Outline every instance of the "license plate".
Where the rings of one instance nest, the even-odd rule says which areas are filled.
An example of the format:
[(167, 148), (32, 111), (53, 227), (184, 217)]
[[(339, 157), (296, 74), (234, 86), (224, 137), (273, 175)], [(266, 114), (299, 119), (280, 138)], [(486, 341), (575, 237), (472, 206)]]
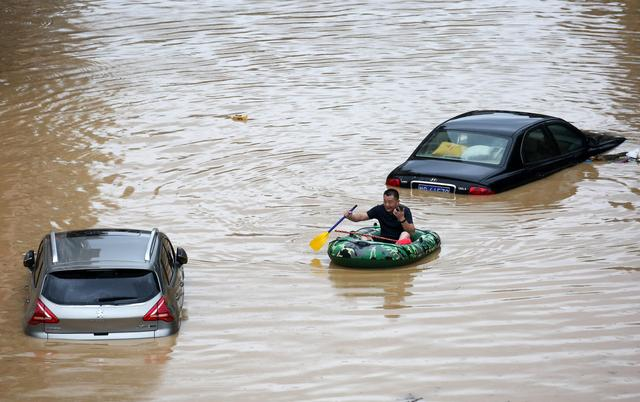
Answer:
[(418, 184), (418, 190), (437, 192), (450, 193), (452, 188), (443, 186), (426, 184)]

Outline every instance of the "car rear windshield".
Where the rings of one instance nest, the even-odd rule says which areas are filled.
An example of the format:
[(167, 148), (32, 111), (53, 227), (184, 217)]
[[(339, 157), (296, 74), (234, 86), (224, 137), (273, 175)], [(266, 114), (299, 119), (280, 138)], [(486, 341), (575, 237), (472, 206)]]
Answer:
[(506, 152), (509, 139), (504, 137), (490, 134), (464, 131), (440, 129), (429, 137), (422, 145), (416, 154), (417, 157), (424, 157), (440, 159), (455, 160), (474, 162), (496, 165), (500, 164)]
[(147, 270), (129, 269), (104, 269), (100, 270), (76, 270), (55, 272), (50, 274), (46, 277), (42, 295), (54, 303), (64, 305), (115, 305), (139, 303), (149, 300), (159, 293), (159, 288), (155, 273)]

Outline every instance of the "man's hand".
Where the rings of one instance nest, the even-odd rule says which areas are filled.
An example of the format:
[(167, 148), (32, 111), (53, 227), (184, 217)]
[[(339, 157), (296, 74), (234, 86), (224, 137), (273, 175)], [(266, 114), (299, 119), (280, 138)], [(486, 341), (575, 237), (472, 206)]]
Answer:
[(404, 210), (398, 207), (393, 210), (393, 215), (397, 218), (399, 222), (402, 222), (406, 220), (404, 213)]

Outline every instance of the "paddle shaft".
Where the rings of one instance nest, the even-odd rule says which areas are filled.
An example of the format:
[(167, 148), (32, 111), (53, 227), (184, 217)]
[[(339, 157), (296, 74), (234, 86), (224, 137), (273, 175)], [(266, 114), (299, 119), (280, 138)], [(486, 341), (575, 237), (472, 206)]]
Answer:
[(374, 238), (376, 238), (393, 242), (395, 243), (398, 240), (385, 237), (374, 235), (363, 233), (362, 233), (355, 231), (350, 231), (336, 230), (336, 232), (350, 234), (355, 234), (363, 236), (368, 236)]
[[(345, 216), (344, 216), (335, 223), (327, 232), (328, 233), (329, 233), (335, 229), (345, 218)], [(349, 212), (353, 212), (356, 209), (357, 205), (354, 205), (349, 211)]]

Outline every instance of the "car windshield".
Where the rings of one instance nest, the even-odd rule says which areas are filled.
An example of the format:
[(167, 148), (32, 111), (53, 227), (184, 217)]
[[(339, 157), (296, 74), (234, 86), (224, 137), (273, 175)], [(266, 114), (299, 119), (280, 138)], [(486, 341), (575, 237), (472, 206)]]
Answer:
[(42, 293), (44, 297), (57, 304), (66, 305), (102, 305), (106, 304), (113, 305), (139, 303), (149, 300), (159, 293), (159, 286), (153, 271), (132, 269), (103, 269), (99, 270), (75, 270), (54, 272), (47, 276)]
[(428, 137), (426, 142), (422, 144), (415, 156), (451, 160), (458, 160), (496, 165), (500, 164), (505, 154), (509, 139), (504, 137), (490, 134), (456, 130), (447, 130), (442, 128)]

